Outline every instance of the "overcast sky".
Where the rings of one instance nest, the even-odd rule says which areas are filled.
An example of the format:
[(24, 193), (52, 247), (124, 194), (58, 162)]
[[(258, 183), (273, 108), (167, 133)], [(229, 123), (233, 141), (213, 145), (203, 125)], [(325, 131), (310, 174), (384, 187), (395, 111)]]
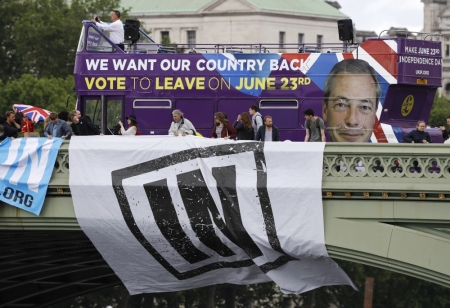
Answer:
[(410, 31), (421, 31), (423, 27), (423, 3), (419, 0), (337, 0), (341, 7), (341, 11), (350, 17), (358, 30), (373, 30), (378, 34), (383, 30), (389, 29), (391, 27), (405, 27)]

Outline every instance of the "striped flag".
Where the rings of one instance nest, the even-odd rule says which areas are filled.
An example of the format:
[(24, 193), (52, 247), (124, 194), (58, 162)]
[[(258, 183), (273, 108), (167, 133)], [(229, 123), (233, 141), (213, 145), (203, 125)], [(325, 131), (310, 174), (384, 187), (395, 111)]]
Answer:
[(34, 106), (21, 104), (14, 104), (13, 107), (16, 112), (21, 112), (31, 120), (34, 122), (37, 122), (44, 121), (46, 117), (48, 117), (50, 113), (50, 111)]

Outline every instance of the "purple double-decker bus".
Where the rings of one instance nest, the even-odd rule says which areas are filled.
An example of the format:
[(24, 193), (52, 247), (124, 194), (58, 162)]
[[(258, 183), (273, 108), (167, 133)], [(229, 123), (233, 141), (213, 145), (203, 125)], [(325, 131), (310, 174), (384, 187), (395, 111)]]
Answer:
[[(310, 108), (319, 116), (324, 118), (328, 130), (354, 125), (354, 130), (363, 129), (362, 124), (345, 119), (344, 109), (351, 109), (348, 101), (356, 100), (361, 106), (355, 112), (366, 112), (363, 120), (370, 125), (369, 142), (402, 142), (403, 135), (414, 129), (418, 120), (427, 121), (437, 89), (441, 86), (442, 74), (441, 43), (436, 41), (402, 38), (378, 38), (370, 39), (360, 45), (339, 43), (329, 44), (287, 44), (282, 46), (267, 44), (224, 45), (164, 46), (156, 43), (141, 29), (139, 42), (125, 45), (125, 51), (119, 48), (99, 29), (91, 21), (84, 21), (77, 51), (74, 72), (79, 109), (103, 129), (105, 133), (120, 120), (133, 113), (137, 117), (139, 130), (144, 135), (168, 135), (173, 109), (180, 109), (200, 133), (209, 138), (213, 124), (213, 114), (218, 111), (225, 112), (232, 123), (239, 113), (248, 112), (250, 105), (257, 105), (262, 115), (271, 115), (275, 126), (279, 127), (281, 140), (303, 141), (305, 136), (305, 121), (303, 112)], [(372, 106), (363, 106), (367, 100), (363, 94), (350, 97), (336, 93), (331, 97), (326, 92), (337, 81), (326, 81), (334, 74), (333, 69), (338, 63), (353, 59), (364, 60), (373, 70), (372, 86), (378, 93), (366, 95), (373, 98)], [(441, 137), (437, 129), (430, 129), (435, 142)], [(340, 112), (341, 124), (336, 120), (336, 113), (331, 112)], [(361, 89), (365, 86), (355, 85), (351, 89)], [(364, 72), (360, 73), (360, 80), (364, 80)], [(352, 117), (349, 110), (347, 117)]]

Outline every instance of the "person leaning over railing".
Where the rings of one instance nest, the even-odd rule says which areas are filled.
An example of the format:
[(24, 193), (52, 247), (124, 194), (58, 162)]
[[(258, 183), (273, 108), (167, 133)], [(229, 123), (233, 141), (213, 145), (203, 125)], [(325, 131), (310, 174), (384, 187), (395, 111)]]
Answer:
[(184, 113), (177, 109), (172, 111), (173, 119), (173, 120), (170, 127), (168, 131), (169, 135), (179, 136), (180, 135), (184, 136), (189, 135), (196, 135), (195, 127), (193, 125), (188, 119), (184, 118)]
[(426, 123), (423, 121), (419, 121), (416, 126), (416, 130), (414, 130), (410, 132), (406, 135), (404, 136), (403, 141), (407, 143), (432, 143), (431, 138), (428, 132), (425, 132)]
[(49, 138), (50, 139), (53, 137), (59, 137), (63, 139), (65, 139), (71, 136), (71, 133), (68, 127), (66, 122), (64, 120), (58, 119), (58, 114), (54, 112), (51, 112), (49, 116), (50, 120), (49, 124), (46, 128), (44, 132), (44, 136)]

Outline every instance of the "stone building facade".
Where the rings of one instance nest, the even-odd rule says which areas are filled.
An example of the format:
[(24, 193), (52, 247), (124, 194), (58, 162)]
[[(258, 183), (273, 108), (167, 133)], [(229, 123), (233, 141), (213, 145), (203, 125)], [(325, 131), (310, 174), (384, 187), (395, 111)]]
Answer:
[(443, 82), (442, 93), (448, 98), (450, 98), (450, 3), (446, 0), (421, 0), (424, 4), (424, 24), (423, 33), (436, 33), (442, 36), (431, 36), (426, 39), (439, 40), (442, 42), (443, 72)]
[[(308, 43), (312, 44), (338, 42), (337, 19), (352, 18), (339, 11), (341, 7), (337, 1), (329, 0), (192, 0), (146, 0), (121, 0), (121, 6), (131, 8), (130, 16), (141, 21), (145, 29), (149, 31), (156, 42), (167, 41), (181, 45), (188, 48), (193, 44), (225, 44), (229, 45), (250, 44), (275, 44), (269, 51), (289, 51), (280, 47), (281, 44), (292, 44), (293, 48), (297, 44)], [(442, 93), (450, 98), (450, 3), (446, 0), (421, 0), (424, 4), (424, 22), (423, 33), (437, 33), (443, 36), (432, 36), (427, 39), (441, 40), (444, 60)], [(424, 35), (416, 35), (403, 28), (392, 28), (382, 36), (397, 37), (407, 34), (411, 38), (422, 38)], [(370, 37), (379, 36), (374, 32), (355, 29), (355, 42), (361, 43)]]
[(311, 0), (199, 0), (192, 1), (180, 0), (149, 1), (133, 0), (122, 0), (121, 5), (125, 7), (131, 7), (130, 16), (143, 22), (144, 28), (149, 31), (157, 43), (169, 38), (171, 43), (176, 43), (188, 47), (193, 44), (227, 44), (231, 45), (256, 43), (281, 44), (317, 43), (324, 42), (339, 42), (337, 26), (337, 20), (349, 17), (339, 11), (339, 4), (335, 1)]

